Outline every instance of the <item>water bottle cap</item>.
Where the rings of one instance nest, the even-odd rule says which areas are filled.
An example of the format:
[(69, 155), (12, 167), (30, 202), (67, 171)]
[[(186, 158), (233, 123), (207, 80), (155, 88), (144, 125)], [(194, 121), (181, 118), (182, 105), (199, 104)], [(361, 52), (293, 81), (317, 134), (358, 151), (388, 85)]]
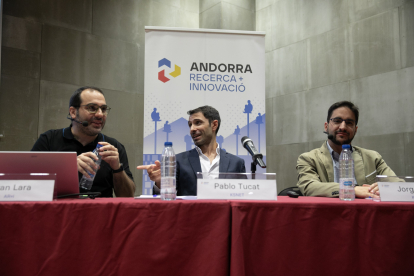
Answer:
[(100, 148), (104, 146), (100, 144), (97, 144), (96, 148)]
[(342, 149), (350, 149), (350, 145), (348, 144), (343, 144), (342, 147)]
[(172, 146), (172, 142), (165, 142), (164, 146), (167, 147), (168, 146)]

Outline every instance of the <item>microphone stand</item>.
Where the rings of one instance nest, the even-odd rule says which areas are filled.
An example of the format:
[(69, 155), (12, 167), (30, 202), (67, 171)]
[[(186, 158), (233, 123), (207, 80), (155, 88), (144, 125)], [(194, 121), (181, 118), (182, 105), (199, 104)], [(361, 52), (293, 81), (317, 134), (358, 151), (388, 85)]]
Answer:
[(251, 167), (252, 179), (255, 179), (255, 174), (257, 169), (258, 161), (257, 163), (257, 158), (263, 158), (263, 155), (261, 154), (256, 154), (252, 156), (253, 161), (251, 163)]
[(255, 179), (255, 175), (257, 168), (257, 162), (256, 158), (253, 158), (253, 161), (251, 163), (251, 167), (252, 179)]

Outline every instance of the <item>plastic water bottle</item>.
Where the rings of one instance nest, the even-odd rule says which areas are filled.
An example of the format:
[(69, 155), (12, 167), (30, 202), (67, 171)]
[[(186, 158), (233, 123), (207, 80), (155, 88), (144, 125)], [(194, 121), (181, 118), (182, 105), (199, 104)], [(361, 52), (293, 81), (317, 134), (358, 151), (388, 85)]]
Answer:
[(344, 144), (346, 145), (342, 145), (342, 151), (339, 158), (340, 178), (340, 184), (339, 199), (347, 201), (353, 201), (355, 198), (355, 194), (354, 185), (355, 187), (354, 178), (354, 163), (351, 150), (350, 149), (350, 145)]
[[(90, 190), (92, 186), (94, 179), (96, 175), (97, 170), (93, 169), (94, 173), (94, 174), (87, 172), (89, 174), (90, 178), (85, 177), (87, 176), (82, 176), (81, 180), (80, 181), (80, 187), (81, 187), (85, 189)], [(103, 158), (99, 155), (99, 148), (100, 148), (104, 145), (98, 144), (96, 148), (94, 149), (93, 154), (95, 154), (98, 158), (99, 159), (95, 161), (95, 163), (98, 167), (101, 163), (101, 159)]]
[(172, 142), (165, 142), (165, 146), (164, 150), (162, 154), (161, 165), (161, 192), (160, 192), (162, 200), (176, 200), (176, 159), (175, 154), (172, 147)]

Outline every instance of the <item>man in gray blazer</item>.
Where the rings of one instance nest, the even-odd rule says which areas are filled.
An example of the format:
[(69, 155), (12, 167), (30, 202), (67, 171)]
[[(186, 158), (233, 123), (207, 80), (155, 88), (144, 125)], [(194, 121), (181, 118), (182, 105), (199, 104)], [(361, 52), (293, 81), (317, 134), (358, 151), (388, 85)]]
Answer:
[[(327, 121), (324, 126), (325, 131), (328, 135), (328, 140), (322, 144), (321, 148), (315, 149), (299, 156), (296, 167), (298, 174), (298, 181), (297, 185), (305, 196), (314, 196), (339, 197), (339, 156), (342, 150), (342, 144), (351, 144), (358, 128), (359, 109), (352, 103), (347, 101), (343, 101), (333, 104), (328, 111)], [(356, 197), (362, 198), (379, 196), (378, 186), (376, 182), (376, 176), (380, 175), (395, 176), (395, 173), (387, 165), (378, 152), (365, 149), (360, 147), (352, 146), (352, 155), (354, 160), (355, 176), (356, 181), (355, 192)]]
[[(211, 106), (203, 106), (186, 112), (189, 116), (188, 125), (190, 129), (190, 133), (196, 148), (176, 155), (176, 183), (178, 196), (189, 195), (197, 195), (197, 181), (196, 172), (223, 173), (242, 173), (246, 172), (244, 160), (221, 149), (216, 141), (217, 133), (219, 129), (221, 121), (219, 112)], [(161, 165), (159, 161), (155, 161), (155, 164), (138, 166), (137, 169), (146, 169), (151, 180), (155, 182), (154, 189), (154, 193), (159, 193), (161, 175), (160, 173)]]

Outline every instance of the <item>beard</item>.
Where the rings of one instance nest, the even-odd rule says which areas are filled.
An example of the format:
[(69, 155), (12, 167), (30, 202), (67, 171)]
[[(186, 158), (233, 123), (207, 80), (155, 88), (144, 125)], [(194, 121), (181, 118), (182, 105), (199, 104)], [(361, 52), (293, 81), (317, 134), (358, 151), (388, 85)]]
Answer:
[(204, 137), (202, 138), (197, 141), (196, 142), (193, 138), (193, 143), (198, 147), (205, 145), (206, 143), (205, 139), (203, 139)]
[(196, 140), (195, 142), (193, 138), (193, 141), (194, 145), (198, 146), (198, 147), (203, 144), (203, 141), (201, 140), (196, 142)]
[[(346, 144), (351, 144), (352, 140), (353, 140), (354, 136), (349, 138), (347, 138), (349, 139), (342, 142), (337, 140), (336, 137), (336, 133), (337, 133), (336, 131), (333, 135), (332, 133), (332, 139), (330, 139), (333, 143), (340, 146)], [(347, 131), (341, 131), (341, 132), (349, 134), (349, 132)], [(331, 134), (329, 131), (328, 134)]]
[[(86, 127), (81, 124), (80, 131), (84, 134), (88, 136), (95, 136), (99, 134), (104, 129), (105, 121), (102, 119), (98, 119), (94, 117), (93, 117), (89, 120), (87, 120), (80, 118), (78, 111), (76, 114), (76, 119), (78, 122), (82, 122), (86, 121), (88, 122), (88, 126), (86, 126)], [(93, 127), (92, 124), (93, 121), (101, 121), (102, 123), (101, 127), (99, 128), (98, 129)]]
[(196, 142), (193, 138), (193, 143), (198, 147), (204, 146), (205, 145), (210, 144), (211, 140), (212, 140), (212, 136), (205, 133), (204, 132), (201, 136), (201, 137), (202, 138), (197, 141)]

